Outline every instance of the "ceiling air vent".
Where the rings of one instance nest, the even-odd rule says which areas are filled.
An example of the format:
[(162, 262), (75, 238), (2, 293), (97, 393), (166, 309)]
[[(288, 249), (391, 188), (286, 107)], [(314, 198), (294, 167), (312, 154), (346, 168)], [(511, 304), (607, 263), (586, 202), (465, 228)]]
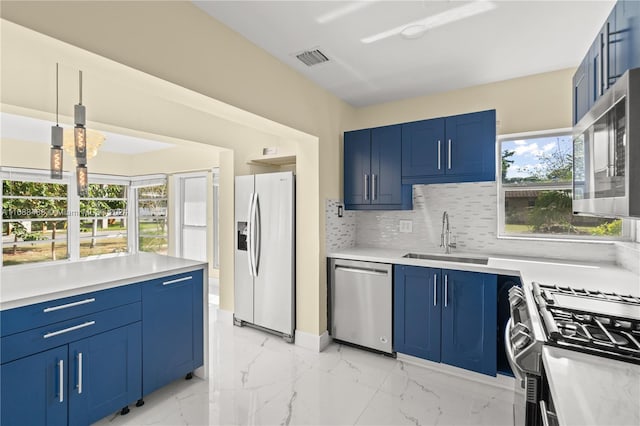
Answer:
[(313, 66), (325, 62), (330, 61), (320, 50), (316, 49), (309, 51), (305, 51), (296, 55), (297, 58), (307, 66)]

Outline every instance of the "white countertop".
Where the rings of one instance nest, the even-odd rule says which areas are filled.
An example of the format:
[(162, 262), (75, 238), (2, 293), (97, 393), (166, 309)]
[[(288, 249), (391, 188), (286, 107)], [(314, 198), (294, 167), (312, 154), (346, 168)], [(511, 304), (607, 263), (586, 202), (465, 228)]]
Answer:
[(208, 263), (148, 253), (137, 254), (74, 262), (64, 262), (53, 264), (33, 265), (33, 267), (3, 267), (0, 271), (0, 310), (9, 309), (50, 300), (118, 286), (159, 277), (171, 273), (178, 273), (205, 268)]
[[(546, 284), (551, 284), (596, 290), (596, 289), (640, 296), (640, 276), (615, 265), (607, 263), (594, 263), (566, 262), (555, 260), (489, 255), (485, 255), (488, 259), (488, 265), (471, 264), (438, 260), (409, 259), (401, 257), (409, 251), (403, 250), (358, 247), (339, 250), (329, 253), (328, 257), (345, 259), (452, 269), (512, 276), (520, 276), (523, 282), (529, 284), (534, 281)], [(480, 253), (462, 253), (454, 252), (450, 256), (484, 256)], [(444, 253), (434, 252), (439, 255)]]
[(543, 347), (543, 361), (547, 374), (557, 417), (560, 425), (572, 426), (595, 425), (610, 425), (614, 426), (631, 425), (635, 426), (640, 425), (640, 365), (598, 357), (555, 347)]
[[(543, 361), (549, 378), (551, 391), (561, 426), (586, 425), (640, 425), (640, 366), (627, 362), (617, 361), (573, 351), (545, 346), (543, 353)], [(528, 287), (532, 281), (548, 284), (614, 292), (629, 295), (640, 296), (640, 276), (613, 264), (568, 262), (540, 259), (488, 255), (488, 265), (482, 265), (430, 260), (409, 259), (401, 257), (408, 251), (390, 250), (375, 248), (350, 248), (330, 253), (328, 257), (377, 262), (463, 270), (521, 277), (523, 284)], [(534, 315), (532, 324), (535, 333), (540, 324), (538, 318)], [(533, 303), (531, 292), (526, 292), (529, 305)], [(459, 253), (452, 253), (452, 256), (466, 256)], [(476, 256), (481, 254), (467, 253)]]

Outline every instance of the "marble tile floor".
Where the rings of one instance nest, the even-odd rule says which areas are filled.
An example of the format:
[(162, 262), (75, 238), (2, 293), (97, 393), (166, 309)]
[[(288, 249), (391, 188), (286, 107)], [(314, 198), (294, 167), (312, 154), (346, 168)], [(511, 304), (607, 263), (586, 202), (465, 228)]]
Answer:
[(210, 304), (211, 333), (210, 348), (211, 375), (207, 381), (196, 377), (189, 381), (179, 380), (146, 397), (144, 407), (133, 407), (127, 416), (115, 414), (99, 421), (97, 425), (325, 425), (513, 425), (512, 410), (513, 392), (446, 374), (347, 346), (333, 343), (320, 354), (287, 343), (278, 337), (247, 327), (237, 327), (217, 320), (217, 305)]

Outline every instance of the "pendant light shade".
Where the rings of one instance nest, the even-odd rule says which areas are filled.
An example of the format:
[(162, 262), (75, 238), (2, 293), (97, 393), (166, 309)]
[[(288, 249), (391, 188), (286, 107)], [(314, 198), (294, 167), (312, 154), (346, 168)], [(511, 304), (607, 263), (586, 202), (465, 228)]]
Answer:
[(88, 196), (88, 171), (86, 165), (78, 165), (76, 168), (77, 192), (78, 196), (83, 197)]
[(56, 125), (51, 127), (51, 138), (50, 161), (50, 171), (52, 179), (62, 179), (63, 169), (63, 153), (62, 149), (63, 141), (63, 129), (59, 126), (58, 119), (58, 63), (56, 63)]
[(86, 131), (85, 127), (86, 119), (86, 110), (84, 105), (82, 105), (82, 71), (79, 71), (79, 104), (74, 105), (74, 118), (75, 126), (74, 131), (75, 153), (76, 160), (78, 165), (86, 165), (87, 161), (87, 154)]

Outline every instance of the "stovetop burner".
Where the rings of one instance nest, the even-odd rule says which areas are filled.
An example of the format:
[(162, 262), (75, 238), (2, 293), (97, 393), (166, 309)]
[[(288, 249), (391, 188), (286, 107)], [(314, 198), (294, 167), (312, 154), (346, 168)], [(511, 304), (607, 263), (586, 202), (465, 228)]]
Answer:
[[(640, 310), (640, 299), (632, 296), (623, 296), (613, 293), (593, 292), (565, 287), (550, 286), (533, 283), (534, 296), (547, 333), (547, 344), (587, 353), (640, 364), (640, 319), (637, 314)], [(603, 303), (594, 302), (594, 298)], [(587, 310), (592, 308), (595, 312)]]

